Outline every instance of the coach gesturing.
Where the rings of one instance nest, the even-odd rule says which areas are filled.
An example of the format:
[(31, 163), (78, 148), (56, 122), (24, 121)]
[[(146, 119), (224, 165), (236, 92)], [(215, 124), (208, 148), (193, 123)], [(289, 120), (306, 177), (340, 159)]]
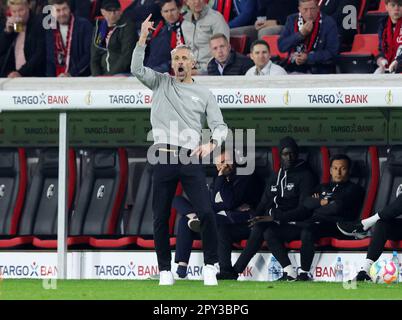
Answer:
[[(201, 222), (201, 235), (204, 253), (204, 261), (203, 276), (205, 285), (217, 285), (216, 275), (217, 271), (217, 232), (214, 214), (209, 199), (205, 176), (202, 166), (198, 160), (210, 154), (215, 148), (223, 142), (227, 134), (227, 126), (224, 122), (221, 112), (211, 92), (207, 89), (195, 84), (191, 76), (191, 71), (195, 64), (194, 56), (190, 48), (186, 46), (178, 46), (172, 52), (172, 68), (175, 73), (174, 77), (156, 72), (143, 66), (147, 35), (154, 29), (150, 14), (142, 24), (140, 37), (133, 54), (131, 69), (132, 74), (147, 87), (153, 91), (153, 99), (151, 111), (151, 122), (154, 141), (153, 150), (157, 151), (159, 159), (166, 159), (166, 163), (159, 162), (154, 165), (153, 172), (153, 195), (154, 237), (160, 275), (159, 285), (173, 285), (174, 279), (171, 271), (171, 253), (169, 243), (169, 230), (168, 225), (172, 200), (174, 196), (179, 179)], [(201, 132), (205, 118), (212, 133), (212, 137), (209, 143), (201, 145)], [(186, 156), (192, 162), (182, 161), (182, 156)]]

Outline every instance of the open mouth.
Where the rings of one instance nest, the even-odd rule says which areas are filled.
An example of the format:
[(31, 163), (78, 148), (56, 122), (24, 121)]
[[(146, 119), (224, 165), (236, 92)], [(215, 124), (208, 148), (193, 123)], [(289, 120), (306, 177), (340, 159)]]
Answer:
[(180, 73), (184, 72), (184, 68), (183, 67), (179, 67), (178, 70), (179, 74)]

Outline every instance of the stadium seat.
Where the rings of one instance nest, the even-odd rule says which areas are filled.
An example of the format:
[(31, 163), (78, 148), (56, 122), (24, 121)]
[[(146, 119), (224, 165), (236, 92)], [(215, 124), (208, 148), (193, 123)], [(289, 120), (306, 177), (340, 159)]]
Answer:
[[(82, 183), (80, 187), (80, 191), (77, 198), (75, 210), (71, 216), (69, 226), (69, 235), (67, 241), (67, 245), (81, 245), (89, 243), (89, 236), (100, 235), (109, 235), (117, 233), (117, 221), (121, 212), (121, 207), (125, 196), (127, 185), (127, 158), (125, 149), (121, 148), (117, 149), (97, 149), (85, 157)], [(43, 239), (36, 237), (33, 242), (35, 246), (43, 248), (57, 248), (57, 241), (52, 237), (49, 239)]]
[(0, 151), (0, 248), (9, 248), (32, 243), (32, 237), (18, 236), (18, 232), (20, 221), (22, 211), (26, 194), (27, 184), (27, 162), (25, 149), (21, 148), (2, 148)]
[(240, 36), (231, 36), (230, 39), (230, 44), (233, 49), (237, 52), (243, 54), (245, 54), (248, 46), (247, 47), (248, 42), (248, 38), (246, 35), (242, 35)]
[(126, 195), (128, 178), (128, 168), (127, 151), (122, 147), (117, 149), (96, 149), (88, 155), (87, 162), (88, 166), (83, 174), (83, 180), (75, 211), (71, 223), (71, 235), (75, 236), (86, 235), (84, 236), (115, 235), (118, 231), (118, 222)]
[[(356, 219), (363, 219), (368, 217), (372, 214), (377, 193), (380, 175), (379, 164), (378, 149), (374, 145), (369, 147), (355, 147), (336, 149), (332, 150), (331, 154), (340, 153), (345, 153), (352, 159), (353, 163), (351, 170), (351, 181), (357, 183), (365, 189), (365, 195), (363, 205), (361, 211), (356, 215)], [(371, 240), (368, 239), (357, 240), (345, 239), (347, 240), (332, 238), (331, 245), (336, 248), (351, 249), (366, 248)]]
[(271, 59), (274, 61), (283, 60), (287, 58), (288, 57), (288, 53), (286, 52), (284, 53), (279, 50), (278, 43), (279, 35), (267, 35), (262, 37), (262, 40), (266, 41), (270, 47)]
[(373, 73), (376, 68), (376, 57), (378, 54), (378, 44), (379, 42), (377, 34), (357, 34), (354, 39), (351, 51), (346, 52), (342, 52), (338, 57), (337, 65), (341, 73)]
[[(127, 234), (132, 235), (138, 235), (137, 242), (138, 247), (155, 249), (155, 244), (153, 238), (153, 224), (152, 201), (153, 197), (152, 186), (152, 168), (150, 165), (146, 165), (140, 183), (141, 187), (138, 191), (133, 209), (131, 212), (128, 222), (127, 229)], [(176, 219), (175, 210), (172, 210), (169, 222), (169, 232), (171, 236), (169, 245), (174, 246), (176, 240), (173, 236), (174, 226)], [(179, 183), (176, 191), (176, 195), (181, 194), (181, 186)]]
[(128, 6), (132, 4), (133, 0), (119, 0), (121, 6), (121, 10), (124, 11)]
[[(45, 150), (41, 151), (37, 167), (33, 176), (27, 196), (22, 219), (20, 233), (33, 236), (33, 246), (41, 248), (57, 248), (57, 223), (58, 201), (58, 167), (59, 153), (57, 148), (50, 148)], [(68, 179), (67, 183), (68, 187), (67, 194), (68, 194), (67, 207), (69, 217), (71, 216), (76, 189), (77, 174), (76, 169), (76, 157), (74, 149), (69, 149), (68, 158)], [(70, 239), (69, 245), (82, 243), (82, 239)]]
[(216, 7), (216, 11), (220, 12), (223, 16), (226, 22), (229, 22), (232, 5), (232, 0), (217, 0), (215, 3)]
[(368, 11), (365, 15), (363, 19), (363, 30), (362, 28), (363, 33), (378, 33), (379, 23), (381, 19), (387, 16), (387, 13), (384, 0), (381, 0), (379, 6), (380, 7), (376, 10)]

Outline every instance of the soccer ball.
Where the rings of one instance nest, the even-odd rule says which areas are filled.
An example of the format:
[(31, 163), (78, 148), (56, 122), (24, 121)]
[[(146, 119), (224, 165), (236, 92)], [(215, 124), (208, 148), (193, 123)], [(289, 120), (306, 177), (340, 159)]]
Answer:
[(370, 278), (371, 276), (373, 282), (376, 283), (381, 283), (390, 284), (396, 282), (397, 282), (398, 273), (398, 269), (394, 262), (393, 261), (379, 260), (374, 263), (373, 264), (370, 269)]

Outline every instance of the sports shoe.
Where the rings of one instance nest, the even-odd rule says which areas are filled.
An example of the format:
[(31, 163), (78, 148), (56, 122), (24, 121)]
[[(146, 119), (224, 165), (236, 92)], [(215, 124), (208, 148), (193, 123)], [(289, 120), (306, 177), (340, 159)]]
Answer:
[(355, 279), (357, 281), (372, 281), (371, 277), (369, 276), (365, 270), (360, 270)]
[(311, 281), (313, 280), (309, 275), (307, 272), (301, 272), (297, 277), (297, 281)]
[(337, 223), (337, 226), (340, 231), (341, 232), (345, 235), (354, 237), (357, 239), (363, 239), (367, 237), (369, 232), (363, 229), (363, 225), (360, 221), (356, 223), (354, 222), (341, 222)]
[(217, 278), (218, 269), (217, 268), (215, 265), (213, 265), (207, 264), (209, 265), (204, 265), (203, 270), (204, 285), (209, 286), (214, 286), (218, 285)]
[(165, 285), (165, 286), (169, 285), (173, 285), (175, 281), (172, 273), (169, 269), (169, 271), (165, 270), (166, 271), (161, 271), (160, 274), (159, 285)]
[(189, 219), (188, 223), (188, 227), (191, 228), (189, 229), (195, 232), (200, 232), (200, 221), (196, 216), (195, 218)]
[(293, 277), (287, 274), (287, 272), (283, 272), (282, 278), (281, 276), (278, 280), (277, 278), (277, 281), (284, 281), (291, 282), (296, 281), (296, 278)]

